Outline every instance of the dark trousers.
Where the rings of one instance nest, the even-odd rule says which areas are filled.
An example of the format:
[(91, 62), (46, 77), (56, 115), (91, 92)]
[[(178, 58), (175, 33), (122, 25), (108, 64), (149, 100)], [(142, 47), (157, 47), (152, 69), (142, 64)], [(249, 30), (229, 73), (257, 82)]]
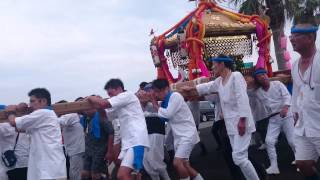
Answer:
[(17, 168), (7, 171), (7, 173), (9, 180), (27, 180), (27, 167), (23, 168)]
[[(219, 129), (217, 130), (219, 137), (221, 141), (221, 144), (223, 156), (225, 160), (230, 171), (231, 177), (232, 175), (233, 180), (245, 180), (245, 178), (242, 173), (240, 168), (236, 165), (234, 163), (232, 156), (232, 147), (230, 143), (229, 137), (226, 130), (225, 124), (223, 120), (220, 120), (221, 124), (219, 125)], [(249, 159), (253, 165), (258, 175), (261, 180), (265, 179), (266, 175), (265, 169), (264, 169), (262, 165), (256, 161), (255, 160), (252, 156), (252, 155), (249, 154)]]
[(261, 137), (261, 140), (264, 144), (265, 142), (265, 140), (267, 132), (269, 120), (269, 118), (264, 118), (266, 119), (263, 119), (259, 121), (257, 121), (256, 126), (256, 132), (258, 132), (259, 133)]
[(219, 132), (222, 127), (223, 129), (224, 123), (224, 121), (223, 120), (219, 120), (219, 121), (214, 122), (212, 128), (211, 127), (211, 132), (215, 139), (217, 143), (218, 147), (218, 148), (222, 148), (222, 141), (220, 136), (220, 132)]

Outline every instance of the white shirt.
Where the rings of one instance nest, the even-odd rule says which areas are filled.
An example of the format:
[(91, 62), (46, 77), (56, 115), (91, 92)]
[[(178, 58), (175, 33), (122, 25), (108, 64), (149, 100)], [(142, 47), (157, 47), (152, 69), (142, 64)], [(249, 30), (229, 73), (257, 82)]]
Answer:
[(31, 113), (31, 114), (16, 118), (16, 127), (20, 130), (25, 130), (29, 134), (31, 138), (30, 151), (28, 165), (28, 179), (30, 180), (51, 179), (66, 178), (66, 162), (65, 157), (63, 151), (61, 131), (59, 122), (57, 117), (54, 111), (46, 109), (40, 109)]
[(108, 100), (113, 108), (116, 112), (119, 119), (120, 125), (120, 129), (121, 143), (122, 151), (132, 147), (141, 145), (142, 146), (149, 147), (148, 134), (144, 115), (139, 101), (137, 97), (132, 93), (125, 91), (109, 99)]
[(265, 119), (269, 117), (270, 113), (267, 108), (265, 104), (262, 100), (258, 98), (257, 91), (257, 89), (247, 89), (248, 96), (249, 98), (249, 102), (251, 109), (253, 117), (255, 121), (259, 121)]
[(181, 144), (190, 144), (194, 145), (200, 141), (199, 137), (193, 117), (193, 116), (187, 104), (181, 94), (177, 93), (178, 92), (173, 92), (169, 100), (167, 108), (164, 108), (160, 107), (158, 111), (158, 115), (161, 117), (169, 119), (168, 124), (172, 132), (174, 141), (174, 146), (176, 147)]
[[(311, 137), (320, 137), (320, 123), (319, 119), (320, 115), (320, 52), (318, 49), (315, 55), (313, 62), (312, 67), (310, 66), (303, 75), (299, 72), (298, 64), (300, 60), (295, 61), (293, 65), (292, 72), (291, 70), (293, 81), (292, 107), (292, 112), (298, 112), (299, 116), (298, 122), (295, 127), (295, 132), (297, 135)], [(311, 69), (312, 69), (311, 80), (310, 79)], [(311, 83), (309, 87), (309, 82)]]
[(66, 149), (66, 153), (70, 156), (77, 155), (75, 154), (83, 153), (85, 150), (85, 139), (84, 130), (81, 124), (80, 123), (80, 118), (79, 114), (75, 113), (71, 113), (73, 114), (68, 114), (64, 115), (59, 118), (59, 122), (62, 128), (62, 132), (64, 141), (64, 144)]
[(237, 126), (240, 117), (246, 117), (246, 130), (249, 134), (255, 131), (255, 127), (248, 98), (246, 82), (243, 77), (241, 73), (237, 72), (232, 72), (231, 76), (229, 77), (228, 81), (224, 86), (222, 83), (222, 79), (223, 78), (219, 77), (213, 81), (206, 83), (197, 85), (196, 88), (199, 94), (200, 95), (204, 95), (216, 92), (218, 92), (222, 110), (226, 126), (227, 131), (230, 135), (238, 133)]
[[(16, 168), (22, 168), (27, 167), (28, 163), (29, 152), (30, 144), (30, 136), (25, 133), (20, 133), (17, 143), (15, 151), (15, 156), (16, 154), (17, 161), (15, 166), (10, 168), (5, 167), (1, 159), (0, 166), (2, 166), (6, 169), (8, 170)], [(1, 138), (0, 145), (0, 150), (1, 154), (6, 151), (9, 150), (13, 150), (18, 133), (16, 131), (14, 127), (7, 123), (0, 123), (0, 140)]]
[(258, 98), (265, 104), (269, 115), (271, 115), (275, 113), (279, 113), (285, 105), (291, 106), (291, 96), (289, 92), (282, 82), (278, 81), (270, 81), (270, 86), (268, 90), (266, 91), (261, 87), (257, 89), (256, 93)]

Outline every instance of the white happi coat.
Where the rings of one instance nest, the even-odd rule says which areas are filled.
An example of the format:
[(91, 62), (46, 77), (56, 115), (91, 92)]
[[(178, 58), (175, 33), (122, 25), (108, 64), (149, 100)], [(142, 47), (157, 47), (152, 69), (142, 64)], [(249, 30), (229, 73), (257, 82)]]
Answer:
[(200, 140), (193, 117), (193, 116), (187, 104), (181, 94), (177, 93), (178, 92), (173, 92), (169, 100), (167, 108), (164, 108), (160, 107), (158, 111), (158, 115), (161, 117), (169, 119), (168, 124), (172, 132), (174, 143), (174, 147), (177, 148), (178, 146), (184, 144), (193, 145), (197, 144)]
[(293, 135), (294, 127), (294, 122), (290, 108), (288, 112), (286, 117), (282, 118), (279, 113), (285, 105), (290, 106), (291, 104), (291, 96), (289, 92), (283, 83), (279, 81), (271, 81), (269, 89), (266, 92), (261, 86), (256, 92), (257, 96), (260, 100), (260, 101), (264, 103), (267, 108), (269, 116), (270, 116), (269, 121), (268, 128), (265, 141), (267, 146), (267, 150), (270, 161), (271, 167), (278, 167), (276, 150), (275, 145), (277, 143), (280, 132), (282, 130), (286, 136), (288, 143), (295, 153), (294, 139)]
[(21, 130), (25, 130), (27, 134), (29, 134), (31, 138), (30, 151), (28, 165), (28, 180), (53, 179), (66, 178), (66, 162), (65, 157), (63, 151), (61, 131), (60, 125), (57, 117), (54, 111), (46, 109), (40, 109), (31, 113), (31, 114), (16, 118), (16, 125), (17, 129)]
[(81, 124), (80, 123), (80, 118), (79, 114), (75, 113), (70, 113), (72, 114), (67, 114), (60, 117), (59, 118), (59, 122), (62, 128), (62, 132), (64, 139), (64, 143), (67, 155), (71, 157), (72, 156), (80, 153), (84, 153), (85, 151), (85, 139), (84, 130)]
[(320, 115), (320, 52), (318, 49), (315, 55), (312, 66), (309, 66), (303, 76), (299, 71), (298, 65), (300, 60), (295, 61), (291, 73), (292, 73), (293, 83), (292, 106), (292, 112), (298, 112), (299, 116), (298, 122), (295, 127), (295, 133), (300, 136), (313, 137), (320, 137), (320, 123), (319, 119)]
[(121, 148), (123, 151), (136, 146), (140, 146), (149, 147), (148, 133), (147, 130), (144, 114), (141, 107), (140, 102), (136, 96), (132, 93), (126, 91), (108, 99), (119, 120), (120, 124)]
[(218, 92), (221, 105), (222, 111), (226, 126), (227, 132), (230, 135), (238, 134), (238, 130), (237, 127), (240, 117), (246, 117), (246, 132), (251, 133), (255, 131), (255, 127), (250, 107), (247, 92), (247, 88), (246, 83), (241, 73), (237, 72), (232, 72), (232, 73), (228, 81), (224, 86), (222, 83), (222, 79), (223, 78), (219, 77), (213, 81), (206, 83), (197, 85), (196, 88), (199, 94), (200, 95), (204, 95), (216, 92)]
[[(271, 80), (269, 89), (266, 91), (262, 88), (261, 87), (256, 91), (257, 97), (265, 105), (267, 109), (268, 113), (269, 116), (275, 113), (279, 113), (285, 105), (291, 106), (291, 96), (289, 92), (282, 82), (278, 81), (272, 81)], [(291, 112), (289, 110), (288, 115), (288, 116), (292, 116)]]

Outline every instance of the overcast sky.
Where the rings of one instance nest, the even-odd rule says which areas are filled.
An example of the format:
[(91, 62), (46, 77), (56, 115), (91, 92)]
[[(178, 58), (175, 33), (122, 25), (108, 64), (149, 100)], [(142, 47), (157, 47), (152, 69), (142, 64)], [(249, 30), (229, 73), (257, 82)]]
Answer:
[(30, 89), (37, 87), (45, 87), (50, 90), (54, 102), (64, 99), (70, 101), (80, 96), (95, 94), (106, 96), (103, 87), (106, 81), (111, 78), (121, 78), (125, 84), (125, 88), (132, 91), (137, 91), (139, 82), (154, 80), (156, 72), (152, 62), (149, 50), (150, 39), (149, 34), (152, 27), (159, 35), (175, 24), (189, 12), (195, 8), (195, 4), (184, 0), (60, 0), (0, 0), (0, 104), (10, 104), (28, 100), (27, 94)]

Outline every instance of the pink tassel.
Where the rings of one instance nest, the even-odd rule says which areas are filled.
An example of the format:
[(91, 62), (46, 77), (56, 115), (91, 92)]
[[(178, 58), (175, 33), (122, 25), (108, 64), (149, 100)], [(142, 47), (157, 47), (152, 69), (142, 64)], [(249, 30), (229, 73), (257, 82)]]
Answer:
[(288, 70), (292, 70), (291, 69), (292, 66), (290, 61), (288, 61), (287, 63), (286, 61), (286, 66)]
[(209, 77), (210, 75), (210, 73), (202, 60), (201, 60), (199, 64), (198, 65), (198, 66), (201, 70), (201, 76)]
[(287, 62), (289, 62), (291, 59), (290, 53), (286, 50), (283, 55), (284, 60)]
[[(265, 60), (264, 55), (266, 48), (264, 43), (263, 43), (259, 45), (259, 49), (258, 53), (259, 55), (256, 65), (255, 69), (261, 68), (265, 68)], [(264, 35), (264, 30), (262, 26), (258, 23), (256, 23), (256, 34), (258, 39), (260, 40), (264, 37), (265, 33)]]

